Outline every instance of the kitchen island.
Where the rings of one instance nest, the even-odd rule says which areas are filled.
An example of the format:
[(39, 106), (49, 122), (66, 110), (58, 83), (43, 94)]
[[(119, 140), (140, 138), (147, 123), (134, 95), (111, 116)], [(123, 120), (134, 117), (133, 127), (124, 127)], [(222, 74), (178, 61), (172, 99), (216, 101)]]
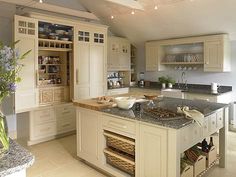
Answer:
[[(205, 116), (204, 120), (204, 124), (201, 128), (197, 123), (190, 119), (183, 117), (171, 120), (162, 120), (144, 113), (143, 110), (148, 103), (142, 103), (140, 112), (135, 110), (135, 106), (130, 110), (122, 110), (118, 108), (111, 108), (94, 111), (85, 107), (77, 107), (77, 155), (81, 158), (101, 169), (115, 176), (129, 176), (133, 171), (133, 176), (140, 177), (179, 177), (181, 173), (180, 165), (181, 161), (181, 155), (187, 150), (219, 130), (219, 143), (220, 167), (225, 167), (226, 153), (226, 138), (228, 114), (228, 105), (208, 102), (204, 101), (193, 101), (181, 99), (167, 98), (163, 98), (155, 101), (156, 107), (167, 109), (171, 111), (176, 111), (178, 107), (188, 106), (191, 109), (199, 110)], [(117, 168), (117, 164), (110, 164), (111, 159), (109, 155), (114, 155), (115, 158), (120, 157), (112, 151), (107, 150), (109, 145), (108, 138), (109, 136), (120, 140), (127, 139), (123, 141), (132, 143), (135, 150), (133, 159), (126, 160), (122, 159), (132, 167), (124, 170), (119, 170), (123, 168)]]

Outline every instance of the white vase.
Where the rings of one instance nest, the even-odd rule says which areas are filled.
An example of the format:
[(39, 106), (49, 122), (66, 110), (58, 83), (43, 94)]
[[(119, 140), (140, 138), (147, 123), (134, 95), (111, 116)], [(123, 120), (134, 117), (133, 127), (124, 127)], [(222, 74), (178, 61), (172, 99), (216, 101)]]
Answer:
[(172, 83), (168, 83), (168, 88), (173, 88), (173, 87)]
[(162, 83), (162, 89), (165, 89), (166, 88), (166, 84), (164, 83)]

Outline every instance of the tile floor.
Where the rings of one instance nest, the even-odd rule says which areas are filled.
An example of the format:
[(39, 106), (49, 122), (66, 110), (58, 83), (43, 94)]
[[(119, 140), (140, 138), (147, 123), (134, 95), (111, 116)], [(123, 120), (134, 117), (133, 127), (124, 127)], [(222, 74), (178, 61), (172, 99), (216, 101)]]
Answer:
[[(36, 160), (33, 166), (27, 170), (27, 177), (105, 177), (105, 175), (101, 173), (90, 167), (82, 162), (78, 161), (76, 154), (76, 139), (75, 135), (67, 137), (40, 144), (29, 147), (27, 148), (36, 156)], [(231, 133), (229, 133), (228, 153), (227, 168), (225, 169), (220, 168), (217, 166), (210, 171), (205, 175), (208, 177), (236, 177), (236, 171), (235, 167), (236, 161), (236, 133)]]

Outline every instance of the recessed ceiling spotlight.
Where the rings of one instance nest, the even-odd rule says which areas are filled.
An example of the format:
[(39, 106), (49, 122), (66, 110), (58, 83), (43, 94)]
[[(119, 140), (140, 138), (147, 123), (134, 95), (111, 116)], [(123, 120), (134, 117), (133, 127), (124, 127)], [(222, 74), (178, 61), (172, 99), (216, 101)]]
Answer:
[(159, 5), (155, 5), (154, 9), (157, 10), (159, 9)]
[(131, 13), (133, 16), (135, 13), (135, 11), (133, 9)]
[(111, 15), (111, 19), (114, 19), (114, 17), (115, 16)]
[(39, 0), (39, 3), (43, 3), (43, 0)]

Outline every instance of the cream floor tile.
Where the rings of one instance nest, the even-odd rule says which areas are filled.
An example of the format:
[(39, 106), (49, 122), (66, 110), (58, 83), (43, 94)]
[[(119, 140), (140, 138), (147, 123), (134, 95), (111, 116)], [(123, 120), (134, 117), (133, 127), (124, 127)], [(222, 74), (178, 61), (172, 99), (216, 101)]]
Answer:
[[(67, 137), (28, 147), (27, 148), (36, 156), (36, 160), (33, 166), (27, 170), (27, 177), (105, 177), (107, 176), (97, 171), (91, 167), (80, 161), (78, 159), (76, 156), (76, 136), (72, 135)], [(236, 161), (236, 133), (229, 132), (228, 137), (228, 143), (227, 168), (219, 168), (217, 165), (204, 176), (208, 177), (236, 177), (236, 171), (235, 167)], [(218, 137), (219, 136), (215, 136), (214, 139), (215, 144), (217, 145)]]

